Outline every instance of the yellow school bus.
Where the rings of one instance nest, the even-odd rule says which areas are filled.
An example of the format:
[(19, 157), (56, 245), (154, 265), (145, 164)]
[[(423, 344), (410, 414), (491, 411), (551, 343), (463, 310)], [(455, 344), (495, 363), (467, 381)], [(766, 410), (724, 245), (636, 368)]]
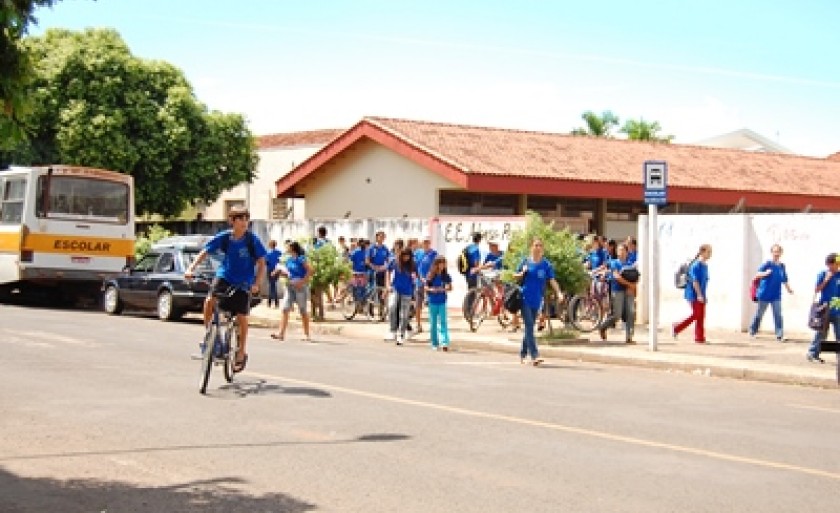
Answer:
[(134, 177), (116, 172), (79, 166), (53, 165), (40, 167), (11, 167), (0, 171), (0, 297), (27, 290), (57, 287), (63, 292), (95, 294), (104, 279), (119, 274), (134, 256)]

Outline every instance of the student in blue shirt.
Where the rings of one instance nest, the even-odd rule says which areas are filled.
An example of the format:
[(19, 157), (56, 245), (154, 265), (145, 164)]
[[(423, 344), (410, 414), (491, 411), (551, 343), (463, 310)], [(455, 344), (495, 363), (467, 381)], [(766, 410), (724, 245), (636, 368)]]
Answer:
[(309, 283), (314, 271), (306, 257), (302, 246), (295, 240), (288, 245), (289, 253), (285, 261), (285, 274), (288, 278), (284, 299), (280, 324), (278, 333), (272, 333), (271, 337), (283, 342), (289, 318), (289, 314), (293, 305), (297, 305), (301, 317), (304, 334), (303, 341), (310, 341), (308, 304), (310, 299), (310, 290)]
[(601, 339), (605, 341), (607, 337), (606, 330), (614, 326), (618, 319), (623, 319), (625, 330), (625, 343), (634, 344), (633, 338), (635, 321), (635, 307), (636, 283), (629, 282), (622, 277), (621, 272), (625, 267), (629, 267), (628, 262), (628, 250), (626, 245), (622, 243), (616, 247), (617, 258), (608, 261), (608, 266), (610, 278), (611, 296), (611, 307), (609, 315), (602, 323), (599, 329)]
[(273, 304), (279, 309), (279, 298), (277, 284), (280, 272), (276, 268), (279, 263), (280, 259), (282, 253), (277, 248), (277, 240), (270, 240), (268, 246), (268, 251), (265, 258), (268, 277), (268, 286), (269, 290), (268, 305), (270, 308)]
[(500, 249), (498, 241), (488, 241), (489, 251), (485, 257), (482, 265), (482, 269), (502, 270), (504, 254)]
[(706, 343), (704, 326), (707, 297), (706, 293), (709, 276), (707, 261), (711, 258), (712, 248), (710, 244), (702, 244), (694, 260), (688, 268), (688, 282), (684, 290), (684, 296), (691, 306), (692, 311), (691, 315), (681, 322), (672, 325), (672, 337), (676, 338), (678, 334), (691, 324), (695, 322), (695, 331), (694, 342), (699, 343)]
[(771, 248), (772, 259), (762, 264), (754, 278), (761, 280), (756, 291), (757, 307), (755, 314), (748, 330), (751, 337), (755, 337), (760, 325), (761, 320), (768, 306), (772, 307), (776, 339), (781, 342), (785, 340), (783, 330), (783, 321), (781, 309), (782, 285), (786, 287), (788, 293), (792, 294), (793, 292), (789, 284), (785, 266), (780, 260), (783, 250), (779, 244), (774, 244)]
[(522, 290), (523, 300), (521, 310), (524, 325), (523, 339), (520, 354), (520, 362), (525, 363), (526, 356), (530, 355), (532, 365), (537, 366), (544, 361), (539, 355), (534, 332), (536, 317), (541, 310), (546, 283), (550, 283), (558, 298), (561, 297), (561, 292), (558, 284), (554, 277), (554, 270), (550, 263), (543, 257), (544, 253), (543, 240), (536, 238), (531, 243), (530, 256), (523, 261), (514, 277), (522, 280)]
[(446, 300), (447, 294), (452, 288), (452, 280), (447, 271), (447, 265), (446, 258), (442, 255), (438, 255), (434, 259), (428, 272), (424, 277), (424, 287), (427, 292), (429, 302), (430, 332), (431, 349), (436, 350), (441, 347), (443, 351), (447, 351), (450, 343), (450, 338), (448, 329)]
[(417, 268), (418, 279), (415, 289), (415, 318), (417, 326), (417, 333), (422, 332), (421, 318), (423, 306), (426, 299), (426, 293), (425, 280), (433, 265), (438, 254), (431, 246), (431, 238), (425, 237), (422, 241), (421, 247), (417, 248), (414, 253), (414, 258)]
[(482, 235), (479, 233), (474, 233), (472, 239), (472, 244), (468, 245), (466, 250), (469, 270), (466, 277), (468, 288), (476, 288), (478, 281), (478, 274), (481, 264), (481, 253), (479, 245), (482, 239)]
[(391, 335), (388, 340), (394, 340), (397, 345), (403, 345), (408, 327), (411, 304), (413, 299), (416, 276), (416, 270), (411, 249), (403, 248), (398, 255), (397, 259), (391, 263), (390, 272), (386, 274), (386, 290), (390, 296), (390, 323)]
[[(815, 294), (819, 294), (819, 304), (829, 304), (834, 299), (840, 297), (840, 267), (838, 264), (838, 255), (835, 253), (830, 253), (825, 260), (826, 269), (822, 271), (818, 274), (815, 288)], [(831, 306), (828, 316), (828, 321), (824, 330), (816, 331), (807, 353), (807, 361), (824, 363), (824, 361), (820, 356), (822, 342), (827, 338), (829, 326), (833, 327), (836, 342), (840, 340), (840, 309)]]
[[(259, 286), (266, 274), (266, 250), (259, 238), (248, 230), (249, 212), (245, 207), (233, 206), (228, 213), (228, 221), (231, 229), (219, 233), (209, 241), (185, 271), (185, 279), (192, 279), (195, 269), (208, 255), (223, 251), (224, 255), (210, 291), (223, 293), (236, 286), (235, 293), (225, 299), (223, 307), (237, 316), (240, 339), (239, 350), (235, 356), (234, 372), (244, 371), (247, 361), (246, 345), (248, 330), (248, 316), (250, 308), (250, 294), (258, 294)], [(217, 298), (210, 292), (205, 301), (203, 311), (205, 328), (211, 322)]]

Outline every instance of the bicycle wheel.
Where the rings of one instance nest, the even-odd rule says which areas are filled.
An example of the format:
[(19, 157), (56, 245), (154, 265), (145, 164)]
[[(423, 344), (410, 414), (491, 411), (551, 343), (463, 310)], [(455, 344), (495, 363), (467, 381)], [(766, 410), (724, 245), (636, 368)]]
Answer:
[(224, 338), (226, 347), (229, 348), (225, 356), (224, 367), (224, 376), (227, 382), (232, 382), (235, 374), (234, 367), (239, 345), (239, 333), (237, 321), (233, 320), (227, 327)]
[(569, 309), (571, 324), (580, 332), (588, 333), (595, 330), (601, 323), (603, 319), (604, 313), (603, 305), (596, 299), (590, 296), (579, 295), (572, 298), (569, 304)]
[(210, 374), (213, 364), (213, 356), (216, 337), (218, 328), (215, 323), (211, 323), (207, 328), (204, 340), (204, 347), (201, 362), (199, 381), (199, 390), (201, 394), (205, 394), (209, 381)]
[(341, 303), (341, 310), (342, 314), (346, 320), (353, 320), (356, 315), (358, 308), (357, 302), (354, 296), (354, 291), (353, 287), (349, 287), (347, 290)]
[(513, 319), (513, 315), (501, 305), (499, 313), (497, 316), (497, 320), (501, 327), (505, 329), (511, 325)]
[(477, 295), (472, 303), (472, 311), (469, 320), (469, 324), (471, 331), (475, 332), (487, 316), (488, 312), (487, 298), (482, 293), (481, 295)]

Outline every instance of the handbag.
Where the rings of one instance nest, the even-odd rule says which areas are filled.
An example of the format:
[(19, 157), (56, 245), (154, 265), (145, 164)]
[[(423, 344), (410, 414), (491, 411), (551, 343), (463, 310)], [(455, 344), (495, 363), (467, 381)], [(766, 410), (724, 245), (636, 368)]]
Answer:
[(823, 331), (827, 328), (828, 322), (829, 304), (820, 302), (819, 294), (817, 294), (810, 308), (808, 322), (809, 328), (816, 331)]

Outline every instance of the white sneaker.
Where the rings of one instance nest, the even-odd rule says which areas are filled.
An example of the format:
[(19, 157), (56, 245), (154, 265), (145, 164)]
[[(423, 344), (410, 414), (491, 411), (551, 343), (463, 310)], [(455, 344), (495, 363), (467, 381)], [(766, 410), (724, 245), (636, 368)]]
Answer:
[(405, 341), (405, 337), (404, 335), (400, 335), (396, 340), (396, 345), (401, 346)]
[(388, 342), (397, 340), (397, 333), (395, 332), (390, 332), (385, 335), (384, 340)]

